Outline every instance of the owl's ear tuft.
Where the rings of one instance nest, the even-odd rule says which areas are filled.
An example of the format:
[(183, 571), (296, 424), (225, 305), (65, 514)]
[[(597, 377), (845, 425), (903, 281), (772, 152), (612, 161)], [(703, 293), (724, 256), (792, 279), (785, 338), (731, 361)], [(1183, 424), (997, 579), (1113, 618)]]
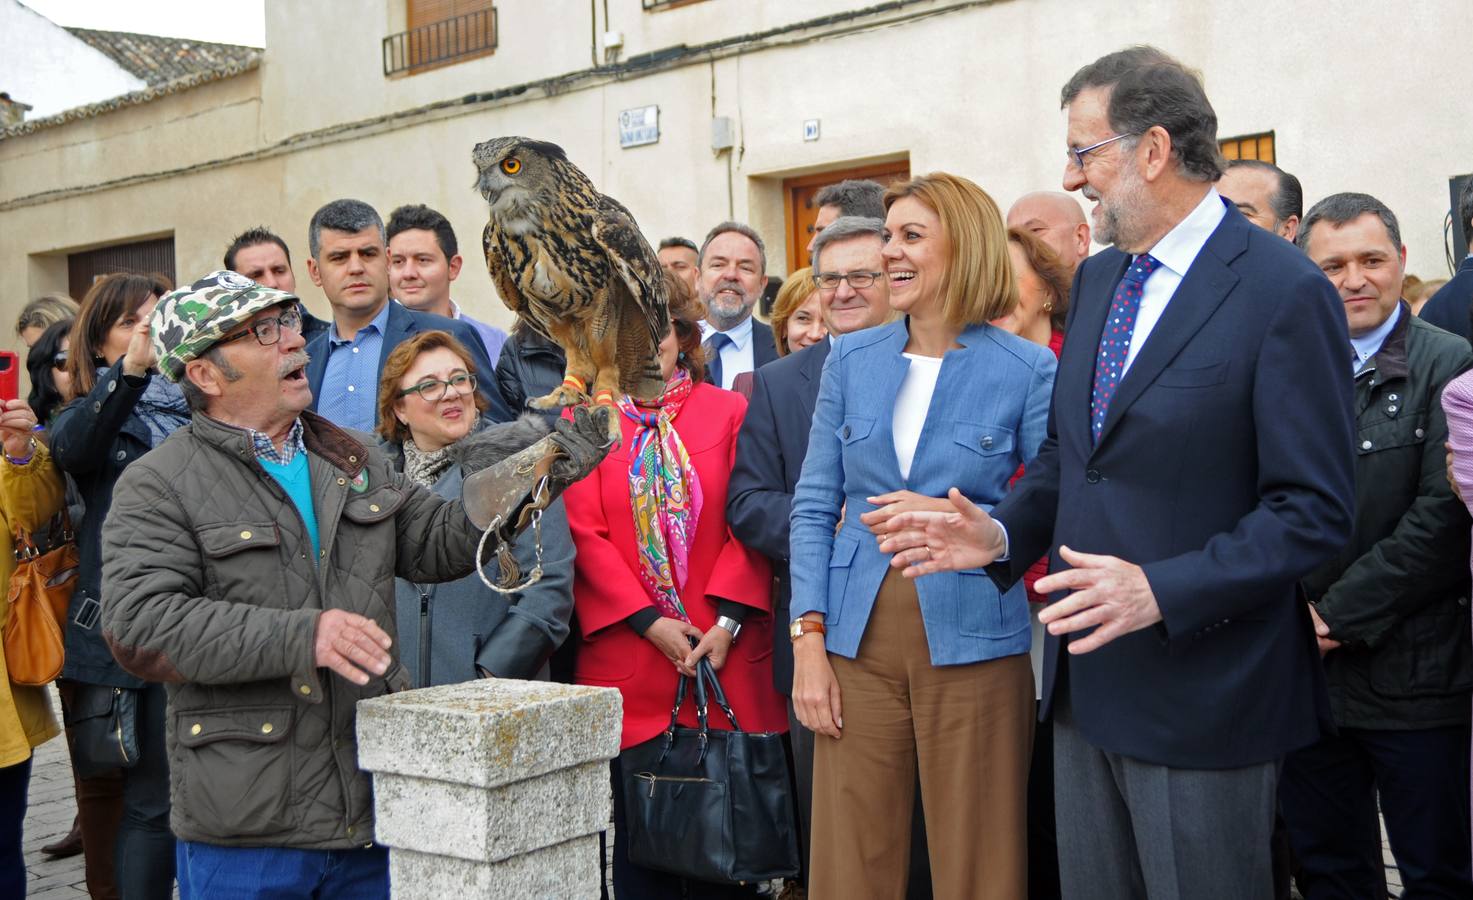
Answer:
[(567, 162), (566, 152), (559, 146), (550, 142), (535, 140), (526, 140), (520, 146), (539, 155), (560, 161)]

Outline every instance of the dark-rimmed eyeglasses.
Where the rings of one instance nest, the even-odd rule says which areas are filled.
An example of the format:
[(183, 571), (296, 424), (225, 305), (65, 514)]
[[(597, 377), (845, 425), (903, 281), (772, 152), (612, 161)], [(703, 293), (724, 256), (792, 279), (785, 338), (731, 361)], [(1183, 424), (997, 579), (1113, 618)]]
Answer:
[(451, 396), (464, 396), (473, 392), (477, 384), (476, 375), (462, 372), (451, 376), (448, 380), (428, 379), (398, 392), (399, 398), (415, 393), (428, 402), (438, 402)]
[(851, 287), (857, 290), (871, 287), (877, 279), (883, 276), (883, 272), (875, 271), (857, 271), (846, 273), (821, 273), (813, 276), (813, 281), (821, 291), (836, 291), (841, 282), (847, 281)]
[(1083, 148), (1066, 148), (1067, 165), (1077, 165), (1081, 170), (1085, 167), (1086, 155), (1125, 138), (1138, 136), (1134, 133), (1122, 133)]
[(216, 342), (216, 347), (228, 343), (253, 335), (262, 346), (272, 346), (279, 342), (283, 328), (300, 333), (302, 325), (302, 317), (299, 309), (286, 309), (277, 316), (260, 319), (241, 331), (223, 337)]

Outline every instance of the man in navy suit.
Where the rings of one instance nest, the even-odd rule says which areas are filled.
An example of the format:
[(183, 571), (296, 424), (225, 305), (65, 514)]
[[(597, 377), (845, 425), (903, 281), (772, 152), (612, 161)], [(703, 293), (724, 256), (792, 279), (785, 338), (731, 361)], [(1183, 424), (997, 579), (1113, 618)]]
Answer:
[(1062, 91), (1069, 121), (1064, 186), (1092, 200), (1096, 239), (1114, 246), (1080, 265), (1055, 387), (1048, 437), (1012, 493), (989, 514), (953, 494), (956, 513), (909, 514), (905, 533), (884, 545), (911, 574), (993, 564), (993, 577), (1010, 584), (1043, 552), (1051, 551), (1051, 573), (1036, 586), (1057, 599), (1040, 617), (1048, 625), (1042, 714), (1054, 714), (1057, 822), (1063, 896), (1074, 898), (1264, 898), (1272, 896), (1269, 850), (1279, 763), (1289, 751), (1312, 744), (1331, 726), (1315, 635), (1295, 584), (1339, 551), (1350, 537), (1353, 500), (1351, 346), (1340, 299), (1326, 278), (1288, 242), (1252, 225), (1212, 188), (1222, 166), (1216, 143), (1216, 116), (1196, 76), (1157, 49), (1137, 46), (1104, 57), (1078, 71)]
[(497, 390), (494, 370), (477, 330), (464, 322), (410, 310), (389, 298), (389, 283), (384, 224), (374, 208), (358, 200), (342, 199), (328, 203), (316, 212), (310, 222), (308, 271), (313, 283), (322, 288), (334, 312), (331, 326), (307, 343), (310, 361), (306, 372), (313, 395), (313, 409), (337, 425), (370, 432), (376, 425), (379, 380), (386, 358), (399, 343), (414, 334), (436, 329), (452, 334), (466, 347), (476, 364), (478, 388), (490, 404), (487, 414), (496, 422), (513, 418)]
[(752, 310), (762, 296), (765, 285), (765, 247), (759, 234), (747, 225), (730, 221), (718, 224), (707, 235), (699, 253), (698, 292), (708, 314), (702, 326), (708, 380), (719, 387), (731, 389), (737, 375), (754, 370), (778, 358), (771, 327), (753, 317)]
[[(805, 456), (824, 363), (828, 357), (831, 340), (823, 341), (756, 369), (751, 399), (739, 436), (736, 459), (729, 485), (727, 516), (732, 532), (741, 542), (771, 559), (778, 585), (774, 603), (773, 621), (787, 623), (791, 586), (789, 571), (789, 520), (794, 492)], [(883, 324), (891, 315), (882, 257), (884, 222), (877, 218), (841, 217), (828, 224), (815, 240), (811, 256), (819, 287), (822, 317), (832, 337)], [(814, 735), (799, 722), (789, 699), (789, 719), (798, 788), (798, 806), (806, 845), (811, 819), (811, 783)], [(772, 664), (775, 688), (787, 697), (791, 695), (793, 671), (792, 643), (786, 630), (774, 634)], [(930, 875), (922, 852), (919, 867)]]
[(1467, 338), (1473, 333), (1470, 323), (1470, 317), (1473, 313), (1473, 178), (1464, 185), (1460, 194), (1457, 212), (1468, 239), (1467, 255), (1462, 261), (1454, 277), (1431, 297), (1421, 310), (1420, 318), (1432, 324)]

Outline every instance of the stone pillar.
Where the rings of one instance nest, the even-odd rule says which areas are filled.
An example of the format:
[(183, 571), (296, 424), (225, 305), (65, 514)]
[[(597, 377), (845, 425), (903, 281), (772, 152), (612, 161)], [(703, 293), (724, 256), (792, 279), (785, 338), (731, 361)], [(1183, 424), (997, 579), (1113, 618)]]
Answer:
[(622, 705), (618, 690), (504, 679), (488, 679), (394, 694), (360, 702), (356, 710), (360, 766), (373, 774), (376, 841), (390, 848), (391, 895), (397, 900), (460, 898), (597, 898), (601, 882), (598, 833), (608, 827), (612, 808), (608, 763), (619, 751)]

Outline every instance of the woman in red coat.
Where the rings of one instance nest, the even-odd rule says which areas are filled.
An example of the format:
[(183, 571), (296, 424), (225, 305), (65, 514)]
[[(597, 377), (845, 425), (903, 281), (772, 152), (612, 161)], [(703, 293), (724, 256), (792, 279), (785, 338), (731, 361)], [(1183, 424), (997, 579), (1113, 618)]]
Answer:
[[(579, 635), (576, 682), (618, 688), (623, 698), (622, 750), (657, 736), (667, 727), (679, 674), (694, 674), (694, 660), (709, 655), (741, 726), (747, 731), (787, 731), (786, 707), (772, 685), (771, 662), (770, 570), (765, 558), (738, 543), (728, 530), (725, 515), (727, 485), (746, 402), (740, 395), (704, 383), (698, 322), (702, 310), (679, 283), (669, 278), (673, 330), (659, 348), (666, 389), (659, 401), (645, 405), (621, 399), (622, 442), (591, 475), (567, 489), (563, 496), (576, 550), (574, 596)], [(642, 898), (751, 896), (752, 889), (700, 884), (630, 863), (617, 833), (625, 826), (618, 760), (613, 761), (615, 844), (613, 875), (616, 896)], [(681, 709), (681, 723), (696, 727), (693, 701)], [(710, 727), (729, 727), (722, 715), (711, 715)], [(692, 651), (687, 635), (700, 642)]]

